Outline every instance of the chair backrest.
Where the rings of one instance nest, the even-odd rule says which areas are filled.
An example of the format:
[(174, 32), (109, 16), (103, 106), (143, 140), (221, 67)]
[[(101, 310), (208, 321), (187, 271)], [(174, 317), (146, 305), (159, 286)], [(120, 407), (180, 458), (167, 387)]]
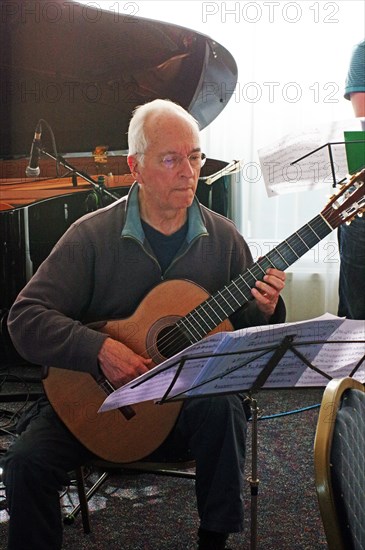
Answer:
[(314, 457), (316, 489), (323, 524), (329, 550), (363, 550), (365, 546), (365, 390), (364, 385), (351, 378), (344, 378), (331, 380), (324, 391), (319, 414), (314, 446)]

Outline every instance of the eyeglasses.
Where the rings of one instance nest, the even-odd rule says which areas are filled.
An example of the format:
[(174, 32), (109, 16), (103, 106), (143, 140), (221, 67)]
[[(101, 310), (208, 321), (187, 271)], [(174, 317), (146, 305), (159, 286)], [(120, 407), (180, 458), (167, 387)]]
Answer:
[[(199, 152), (194, 152), (187, 156), (176, 154), (168, 154), (163, 156), (160, 160), (161, 164), (167, 169), (171, 170), (176, 168), (181, 165), (182, 161), (187, 158), (191, 166), (196, 169), (200, 168), (205, 164), (206, 160), (206, 154)], [(146, 153), (138, 153), (144, 155)]]

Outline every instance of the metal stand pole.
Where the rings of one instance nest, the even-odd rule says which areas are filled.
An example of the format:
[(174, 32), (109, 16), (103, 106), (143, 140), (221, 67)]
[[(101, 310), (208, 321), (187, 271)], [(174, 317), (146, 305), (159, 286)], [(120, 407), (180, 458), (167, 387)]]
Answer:
[(258, 499), (258, 492), (259, 480), (257, 476), (257, 471), (258, 429), (258, 408), (256, 399), (250, 397), (251, 407), (252, 435), (251, 442), (252, 440), (251, 459), (251, 475), (248, 479), (251, 489), (251, 550), (257, 550), (257, 521)]
[(114, 200), (118, 200), (120, 197), (116, 194), (106, 189), (105, 185), (100, 183), (96, 181), (85, 172), (78, 170), (72, 165), (65, 160), (61, 155), (55, 156), (47, 151), (43, 148), (39, 148), (40, 153), (56, 161), (60, 164), (65, 168), (69, 170), (74, 174), (81, 177), (86, 181), (91, 184), (95, 191), (101, 195), (106, 195)]

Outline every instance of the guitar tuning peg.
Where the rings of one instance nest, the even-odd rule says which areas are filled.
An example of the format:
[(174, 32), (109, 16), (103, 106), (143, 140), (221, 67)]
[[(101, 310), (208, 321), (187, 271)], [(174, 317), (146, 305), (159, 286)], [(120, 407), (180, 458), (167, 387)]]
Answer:
[(346, 225), (350, 225), (355, 218), (356, 218), (358, 214), (357, 213), (348, 218), (345, 222)]

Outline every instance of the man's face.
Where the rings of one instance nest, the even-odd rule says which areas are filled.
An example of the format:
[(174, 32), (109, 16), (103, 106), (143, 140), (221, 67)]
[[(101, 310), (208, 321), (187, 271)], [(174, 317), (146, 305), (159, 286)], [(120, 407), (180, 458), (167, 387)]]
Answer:
[(140, 185), (140, 200), (149, 210), (153, 209), (154, 213), (161, 214), (187, 208), (191, 205), (196, 191), (200, 170), (200, 166), (192, 166), (187, 157), (200, 151), (199, 133), (187, 122), (179, 117), (171, 115), (164, 115), (157, 117), (150, 118), (147, 123), (145, 132), (148, 142), (148, 146), (143, 156), (135, 155), (129, 158), (129, 162), (132, 173)]

